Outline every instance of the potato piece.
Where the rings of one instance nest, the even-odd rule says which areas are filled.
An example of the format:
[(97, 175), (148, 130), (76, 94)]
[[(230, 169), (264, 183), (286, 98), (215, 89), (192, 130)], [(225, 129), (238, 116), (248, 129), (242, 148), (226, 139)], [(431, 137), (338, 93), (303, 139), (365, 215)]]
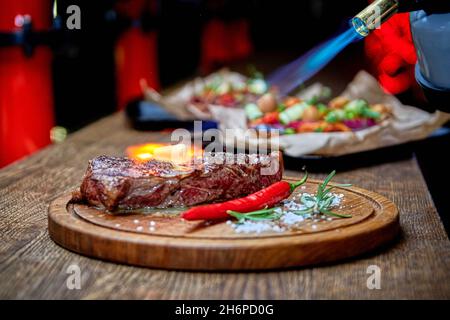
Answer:
[(308, 106), (304, 111), (302, 115), (302, 120), (309, 121), (315, 121), (319, 120), (321, 115), (317, 107), (315, 106)]
[(262, 97), (258, 99), (257, 104), (260, 110), (264, 113), (275, 111), (277, 107), (277, 102), (273, 94), (269, 93), (267, 93), (262, 96)]
[(335, 109), (342, 109), (346, 104), (350, 102), (351, 101), (347, 98), (342, 96), (339, 96), (333, 99), (329, 102), (329, 107)]

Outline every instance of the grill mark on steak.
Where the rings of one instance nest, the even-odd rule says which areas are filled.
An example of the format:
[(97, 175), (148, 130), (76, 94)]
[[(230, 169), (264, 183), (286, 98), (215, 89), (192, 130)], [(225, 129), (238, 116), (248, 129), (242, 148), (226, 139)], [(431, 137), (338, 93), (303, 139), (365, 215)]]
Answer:
[[(283, 167), (281, 155), (277, 152), (270, 155), (236, 155), (224, 153), (205, 154), (203, 162), (199, 164), (194, 162), (183, 166), (176, 166), (169, 162), (153, 160), (142, 162), (135, 161), (131, 159), (103, 156), (98, 157), (90, 161), (78, 193), (72, 201), (82, 201), (94, 206), (103, 207), (111, 211), (119, 209), (135, 209), (147, 207), (160, 208), (191, 206), (211, 202), (223, 201), (248, 195), (281, 180)], [(261, 175), (261, 169), (270, 167), (272, 161), (277, 161), (279, 170), (272, 175)]]

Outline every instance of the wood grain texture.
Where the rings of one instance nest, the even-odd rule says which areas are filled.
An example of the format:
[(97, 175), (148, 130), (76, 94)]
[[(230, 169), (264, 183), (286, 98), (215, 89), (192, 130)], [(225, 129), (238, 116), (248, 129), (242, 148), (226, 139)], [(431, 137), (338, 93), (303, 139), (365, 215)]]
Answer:
[[(72, 135), (62, 144), (50, 147), (28, 158), (0, 170), (0, 298), (39, 298), (92, 299), (96, 298), (139, 299), (354, 299), (392, 298), (409, 299), (450, 298), (450, 243), (429, 194), (415, 159), (411, 159), (338, 173), (334, 181), (342, 183), (350, 183), (381, 194), (394, 202), (399, 207), (402, 235), (394, 245), (363, 256), (336, 264), (329, 264), (311, 268), (300, 268), (283, 271), (232, 273), (210, 272), (189, 272), (169, 271), (126, 266), (92, 259), (73, 253), (55, 244), (50, 238), (47, 231), (47, 209), (50, 202), (62, 194), (77, 187), (86, 168), (88, 160), (100, 154), (121, 155), (127, 145), (151, 141), (169, 141), (167, 134), (137, 132), (127, 128), (123, 114), (117, 114), (101, 120)], [(69, 290), (66, 285), (67, 269), (70, 264), (78, 264), (82, 273), (82, 290)], [(370, 290), (366, 288), (367, 268), (372, 264), (381, 268), (381, 290)], [(288, 175), (301, 175), (295, 172), (287, 172)], [(322, 179), (324, 175), (316, 175), (312, 177)]]
[[(306, 221), (297, 229), (281, 233), (273, 232), (247, 234), (237, 233), (223, 221), (213, 224), (195, 221), (185, 221), (175, 214), (166, 214), (164, 210), (150, 214), (137, 214), (115, 215), (81, 204), (68, 203), (72, 194), (65, 194), (53, 201), (49, 208), (49, 234), (53, 240), (67, 249), (89, 256), (126, 264), (166, 269), (230, 271), (235, 270), (259, 270), (311, 265), (348, 258), (368, 251), (393, 240), (399, 231), (398, 210), (392, 202), (376, 193), (352, 187), (353, 188), (336, 188), (336, 192), (345, 195), (340, 207), (334, 211), (353, 215), (349, 219), (336, 218), (329, 221)], [(294, 197), (303, 192), (314, 193), (320, 182), (310, 180), (302, 189), (298, 188), (290, 197)], [(150, 232), (150, 222), (156, 224)], [(296, 182), (291, 178), (284, 178), (289, 182)]]

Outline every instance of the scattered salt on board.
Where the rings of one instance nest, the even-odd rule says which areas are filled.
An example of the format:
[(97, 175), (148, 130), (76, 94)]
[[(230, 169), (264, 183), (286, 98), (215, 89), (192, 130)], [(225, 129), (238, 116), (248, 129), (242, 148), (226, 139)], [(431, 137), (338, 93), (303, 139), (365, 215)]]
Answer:
[[(281, 203), (282, 207), (274, 209), (274, 212), (282, 216), (276, 221), (273, 220), (259, 221), (246, 220), (238, 222), (233, 222), (232, 220), (228, 220), (226, 224), (231, 226), (236, 233), (255, 233), (259, 234), (265, 232), (284, 232), (308, 221), (313, 222), (311, 226), (312, 229), (317, 229), (317, 225), (315, 223), (322, 221), (333, 221), (333, 218), (324, 215), (320, 213), (306, 214), (297, 214), (294, 212), (304, 210), (309, 208), (298, 201), (302, 198), (302, 193), (290, 200), (285, 200)], [(331, 193), (333, 197), (331, 207), (338, 207), (341, 205), (344, 195)], [(312, 194), (304, 193), (305, 196), (315, 197)]]

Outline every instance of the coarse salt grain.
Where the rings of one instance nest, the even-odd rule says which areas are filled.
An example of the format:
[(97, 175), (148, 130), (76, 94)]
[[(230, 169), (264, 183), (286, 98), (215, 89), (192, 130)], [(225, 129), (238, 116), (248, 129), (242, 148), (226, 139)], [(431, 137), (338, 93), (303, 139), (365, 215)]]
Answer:
[(298, 211), (305, 210), (307, 207), (304, 205), (295, 201), (290, 200), (290, 201), (285, 202), (284, 205), (285, 209), (289, 211)]
[(331, 195), (333, 198), (333, 199), (330, 206), (333, 207), (338, 207), (340, 205), (343, 198), (343, 193), (341, 198), (341, 193), (340, 195), (333, 193), (331, 193)]
[(277, 232), (283, 232), (285, 228), (280, 228), (279, 226), (272, 223), (273, 222), (257, 221), (259, 222), (253, 221), (248, 221), (248, 220), (238, 224), (234, 224), (233, 227), (234, 228), (236, 233), (257, 233), (259, 234), (263, 232), (268, 232), (272, 231)]
[(236, 224), (235, 231), (238, 233), (260, 233), (263, 231), (267, 231), (271, 228), (268, 224), (264, 223), (248, 221), (246, 221), (237, 225)]
[(154, 221), (150, 221), (150, 226), (155, 226), (156, 224)]
[(133, 222), (136, 224), (140, 223), (139, 222), (139, 220), (135, 219)]
[(281, 217), (281, 220), (284, 224), (289, 225), (293, 225), (297, 223), (301, 222), (305, 220), (303, 216), (294, 214), (295, 213), (287, 212)]
[(149, 230), (150, 232), (154, 232), (155, 230), (155, 228), (154, 227), (150, 227)]
[(141, 226), (139, 226), (135, 229), (138, 231), (142, 231), (143, 229), (143, 227)]

